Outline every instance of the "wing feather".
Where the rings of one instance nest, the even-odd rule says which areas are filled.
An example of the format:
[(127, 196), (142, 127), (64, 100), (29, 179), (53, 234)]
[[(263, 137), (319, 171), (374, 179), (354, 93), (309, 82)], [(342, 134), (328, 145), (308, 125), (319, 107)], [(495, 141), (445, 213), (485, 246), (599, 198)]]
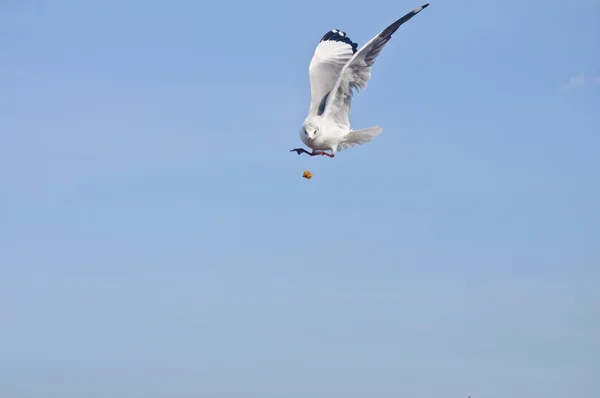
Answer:
[(390, 25), (369, 41), (351, 57), (341, 70), (337, 79), (323, 105), (323, 116), (332, 118), (339, 125), (349, 126), (349, 116), (354, 90), (358, 91), (366, 88), (367, 83), (371, 76), (371, 69), (377, 57), (399, 27), (417, 14), (429, 5), (428, 3), (408, 13)]
[(352, 42), (346, 35), (346, 33), (337, 29), (333, 29), (325, 34), (316, 48), (309, 66), (309, 72), (311, 91), (311, 102), (309, 110), (309, 117), (322, 113), (325, 103), (328, 94), (335, 83), (343, 67), (351, 58), (357, 49), (357, 44)]

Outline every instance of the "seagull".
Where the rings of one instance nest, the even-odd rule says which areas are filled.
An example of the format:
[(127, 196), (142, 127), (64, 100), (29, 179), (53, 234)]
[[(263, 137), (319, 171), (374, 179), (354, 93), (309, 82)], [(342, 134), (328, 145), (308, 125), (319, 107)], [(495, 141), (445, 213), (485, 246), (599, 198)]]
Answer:
[(350, 129), (349, 116), (354, 90), (358, 91), (365, 88), (370, 77), (372, 66), (385, 45), (398, 28), (428, 6), (429, 2), (408, 13), (390, 25), (357, 50), (358, 44), (354, 42), (341, 30), (333, 29), (323, 36), (316, 48), (309, 66), (309, 74), (311, 90), (311, 101), (308, 114), (299, 131), (301, 141), (313, 151), (309, 152), (303, 148), (291, 149), (299, 155), (305, 153), (311, 156), (328, 156), (333, 158), (338, 151), (370, 142), (384, 130), (379, 126), (356, 130)]

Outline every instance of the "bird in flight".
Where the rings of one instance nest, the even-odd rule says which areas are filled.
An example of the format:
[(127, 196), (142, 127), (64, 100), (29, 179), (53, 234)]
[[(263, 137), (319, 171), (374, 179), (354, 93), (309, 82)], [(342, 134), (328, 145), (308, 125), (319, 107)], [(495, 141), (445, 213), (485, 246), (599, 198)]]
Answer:
[(305, 153), (311, 156), (324, 155), (333, 158), (338, 151), (370, 142), (384, 130), (379, 126), (356, 130), (350, 129), (349, 116), (354, 90), (358, 91), (365, 88), (371, 76), (371, 68), (383, 48), (397, 29), (429, 5), (428, 3), (415, 9), (393, 23), (357, 50), (358, 45), (349, 38), (345, 32), (335, 29), (328, 32), (324, 35), (317, 46), (309, 66), (309, 72), (311, 91), (311, 101), (308, 114), (299, 132), (302, 142), (313, 151), (309, 152), (303, 148), (291, 149), (299, 155)]

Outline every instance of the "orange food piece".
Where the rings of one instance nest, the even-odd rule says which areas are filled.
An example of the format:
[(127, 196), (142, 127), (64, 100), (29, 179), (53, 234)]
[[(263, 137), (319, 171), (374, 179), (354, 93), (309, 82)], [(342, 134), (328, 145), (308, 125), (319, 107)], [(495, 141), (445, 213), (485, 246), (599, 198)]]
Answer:
[(307, 170), (305, 170), (302, 176), (304, 178), (309, 179), (313, 177), (311, 176), (313, 176), (311, 172)]

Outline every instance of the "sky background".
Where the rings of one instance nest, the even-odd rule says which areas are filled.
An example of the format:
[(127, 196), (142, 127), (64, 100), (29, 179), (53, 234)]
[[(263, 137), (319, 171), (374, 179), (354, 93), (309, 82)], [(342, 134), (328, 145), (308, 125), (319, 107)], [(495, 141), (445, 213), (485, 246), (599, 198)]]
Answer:
[[(7, 398), (376, 397), (471, 398), (600, 396), (600, 24), (599, 1), (438, 1), (401, 27), (379, 57), (367, 89), (355, 98), (351, 120), (354, 128), (382, 125), (384, 132), (371, 143), (339, 153), (334, 159), (298, 156), (288, 150), (301, 146), (298, 131), (309, 107), (308, 63), (322, 34), (338, 27), (360, 45), (420, 3), (396, 0), (327, 2), (319, 1), (103, 1), (0, 1), (0, 397)], [(300, 177), (306, 168), (315, 174), (310, 181)]]

